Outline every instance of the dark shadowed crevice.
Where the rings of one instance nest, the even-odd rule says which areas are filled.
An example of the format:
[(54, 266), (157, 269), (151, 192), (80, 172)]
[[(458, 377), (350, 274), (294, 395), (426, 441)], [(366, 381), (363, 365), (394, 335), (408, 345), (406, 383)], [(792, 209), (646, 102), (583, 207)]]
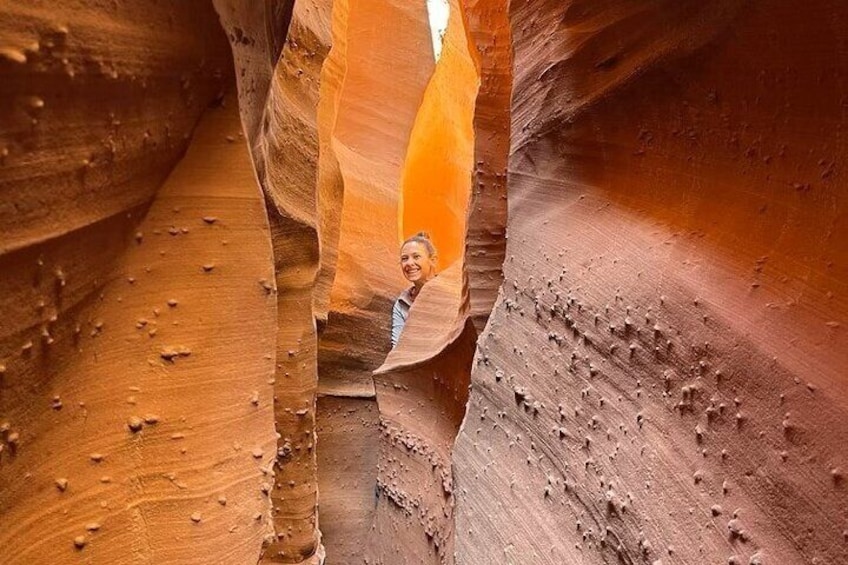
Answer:
[(295, 0), (265, 0), (266, 21), (266, 35), (269, 48), (268, 52), (269, 56), (269, 62), (272, 66), (276, 65), (281, 53), (288, 34), (292, 18)]

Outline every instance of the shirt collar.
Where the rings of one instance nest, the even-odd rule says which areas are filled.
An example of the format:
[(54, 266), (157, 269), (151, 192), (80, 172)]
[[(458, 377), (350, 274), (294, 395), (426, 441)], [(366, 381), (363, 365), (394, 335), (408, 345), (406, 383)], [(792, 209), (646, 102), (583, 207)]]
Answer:
[(407, 305), (411, 307), (413, 302), (410, 291), (414, 287), (410, 287), (403, 290), (399, 297), (399, 299)]

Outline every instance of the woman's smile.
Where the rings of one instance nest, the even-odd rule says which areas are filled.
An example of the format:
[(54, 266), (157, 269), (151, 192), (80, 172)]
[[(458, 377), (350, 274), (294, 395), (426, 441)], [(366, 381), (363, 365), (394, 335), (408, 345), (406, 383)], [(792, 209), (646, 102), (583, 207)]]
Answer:
[(435, 274), (435, 257), (431, 255), (425, 246), (416, 241), (410, 241), (405, 244), (401, 251), (401, 263), (402, 271), (406, 279), (419, 287), (432, 278)]

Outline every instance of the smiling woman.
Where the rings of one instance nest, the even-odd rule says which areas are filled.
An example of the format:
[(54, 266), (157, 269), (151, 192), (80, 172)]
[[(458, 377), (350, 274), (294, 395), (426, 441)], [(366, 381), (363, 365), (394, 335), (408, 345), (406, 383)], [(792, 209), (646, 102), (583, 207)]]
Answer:
[(393, 349), (397, 344), (408, 316), (410, 308), (426, 282), (436, 276), (436, 269), (438, 258), (437, 252), (427, 232), (420, 232), (405, 240), (401, 248), (400, 257), (400, 265), (405, 278), (413, 285), (404, 290), (393, 305), (391, 340)]

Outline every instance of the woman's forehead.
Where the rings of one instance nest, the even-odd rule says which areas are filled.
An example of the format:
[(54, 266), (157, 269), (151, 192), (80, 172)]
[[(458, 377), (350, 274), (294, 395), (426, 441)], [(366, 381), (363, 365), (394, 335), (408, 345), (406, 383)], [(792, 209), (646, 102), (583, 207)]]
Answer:
[(415, 241), (405, 243), (401, 249), (401, 254), (418, 252), (424, 254), (426, 254), (427, 251), (425, 246), (419, 242)]

